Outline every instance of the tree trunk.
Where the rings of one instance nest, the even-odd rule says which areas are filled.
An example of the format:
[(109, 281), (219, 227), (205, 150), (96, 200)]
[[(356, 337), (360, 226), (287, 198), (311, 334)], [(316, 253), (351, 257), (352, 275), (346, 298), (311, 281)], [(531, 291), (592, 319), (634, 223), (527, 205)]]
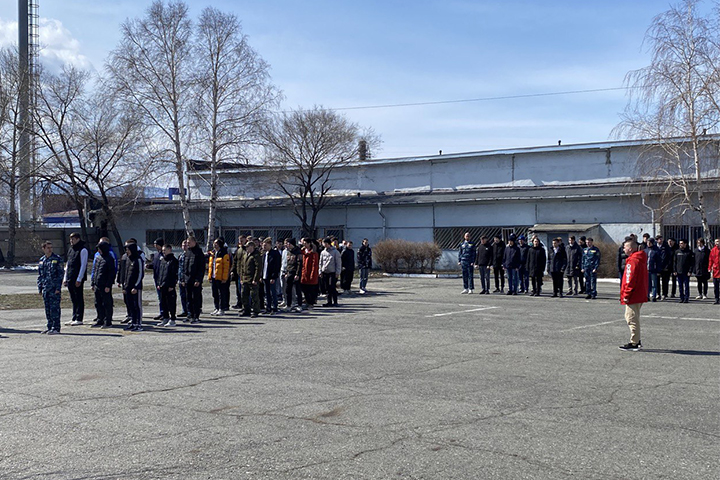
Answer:
[(123, 242), (120, 234), (117, 225), (114, 213), (106, 204), (102, 208), (106, 216), (107, 221), (109, 225), (119, 251), (121, 254), (123, 251)]
[(210, 199), (207, 234), (207, 242), (206, 249), (209, 251), (212, 247), (214, 238), (217, 202), (218, 193), (217, 190), (218, 177), (217, 170), (217, 155), (214, 150), (215, 150), (214, 146), (211, 161)]
[(8, 246), (5, 261), (6, 266), (10, 267), (15, 265), (16, 236), (17, 228), (17, 209), (15, 200), (17, 193), (17, 187), (14, 180), (10, 182), (10, 207), (8, 223)]

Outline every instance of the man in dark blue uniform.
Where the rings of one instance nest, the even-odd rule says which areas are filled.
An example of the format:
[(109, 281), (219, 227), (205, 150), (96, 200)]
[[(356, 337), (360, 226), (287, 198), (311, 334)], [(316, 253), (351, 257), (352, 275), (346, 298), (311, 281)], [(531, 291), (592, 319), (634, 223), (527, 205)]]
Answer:
[(60, 305), (62, 282), (63, 284), (64, 271), (62, 259), (57, 255), (53, 253), (53, 249), (52, 242), (47, 241), (43, 243), (42, 247), (45, 254), (39, 259), (38, 278), (37, 283), (39, 292), (43, 297), (47, 321), (47, 329), (41, 333), (52, 335), (60, 333), (60, 325), (61, 309)]

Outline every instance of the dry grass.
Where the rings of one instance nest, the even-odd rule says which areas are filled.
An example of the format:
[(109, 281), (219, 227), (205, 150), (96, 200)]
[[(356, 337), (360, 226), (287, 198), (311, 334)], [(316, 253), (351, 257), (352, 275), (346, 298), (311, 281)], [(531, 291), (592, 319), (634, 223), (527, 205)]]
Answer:
[[(26, 293), (24, 294), (0, 294), (0, 311), (5, 310), (44, 309), (44, 304), (41, 294), (34, 294)], [(89, 289), (84, 289), (85, 305), (85, 310), (94, 309), (94, 292)], [(61, 302), (61, 309), (73, 308), (66, 290), (63, 287)], [(122, 303), (122, 299), (115, 298), (115, 307)], [(144, 300), (142, 305), (149, 305), (148, 301)]]

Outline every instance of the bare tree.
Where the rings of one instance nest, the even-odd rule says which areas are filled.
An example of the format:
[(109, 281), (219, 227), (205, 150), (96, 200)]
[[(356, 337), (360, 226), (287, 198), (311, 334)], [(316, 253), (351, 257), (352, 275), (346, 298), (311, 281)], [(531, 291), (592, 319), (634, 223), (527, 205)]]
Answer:
[(23, 77), (19, 64), (19, 55), (16, 48), (9, 47), (0, 50), (0, 181), (7, 193), (8, 213), (8, 246), (6, 254), (6, 264), (15, 265), (16, 236), (19, 226), (17, 204), (19, 191), (23, 183), (33, 183), (33, 168), (23, 168), (21, 150), (21, 131), (28, 128), (22, 112), (21, 94)]
[(223, 13), (211, 7), (206, 7), (203, 11), (198, 23), (194, 50), (197, 63), (195, 82), (197, 89), (194, 117), (198, 130), (198, 151), (201, 158), (210, 164), (210, 204), (208, 220), (207, 249), (211, 248), (214, 238), (219, 180), (218, 167), (220, 163), (246, 162), (256, 152), (261, 142), (261, 129), (269, 117), (269, 109), (278, 105), (279, 93), (271, 84), (267, 65), (249, 45), (247, 37), (242, 33), (240, 22), (234, 15)]
[(294, 215), (301, 221), (303, 235), (314, 235), (318, 214), (328, 204), (329, 198), (328, 194), (333, 187), (331, 174), (337, 169), (350, 164), (358, 158), (360, 146), (365, 150), (370, 146), (379, 144), (379, 138), (371, 131), (361, 132), (360, 127), (336, 112), (317, 106), (310, 110), (298, 110), (279, 115), (270, 127), (266, 129), (264, 135), (267, 146), (268, 163), (280, 167), (281, 171), (277, 183), (278, 187), (291, 201)]
[(45, 166), (37, 172), (38, 178), (68, 195), (73, 201), (77, 209), (83, 238), (87, 238), (87, 229), (85, 199), (79, 179), (78, 160), (88, 147), (87, 140), (83, 133), (84, 113), (84, 105), (87, 85), (90, 77), (88, 72), (80, 70), (73, 66), (67, 64), (59, 75), (55, 75), (41, 71), (36, 114), (36, 133), (42, 144), (42, 151), (45, 156)]
[(193, 87), (192, 28), (187, 5), (182, 2), (165, 2), (161, 0), (155, 0), (148, 9), (144, 17), (126, 21), (122, 26), (122, 38), (119, 45), (111, 54), (107, 67), (116, 91), (124, 101), (140, 112), (147, 128), (157, 130), (158, 150), (172, 160), (179, 189), (179, 195), (185, 228), (188, 235), (193, 235), (187, 196), (185, 176), (188, 166), (187, 150), (191, 137), (191, 104), (193, 100)]
[(654, 140), (638, 163), (640, 176), (665, 185), (665, 191), (661, 198), (668, 206), (679, 205), (683, 214), (688, 210), (696, 212), (700, 217), (705, 237), (709, 239), (708, 210), (705, 192), (708, 172), (717, 164), (717, 145), (706, 133), (716, 127), (720, 118), (718, 106), (719, 84), (714, 85), (710, 80), (718, 77), (718, 69), (714, 67), (712, 59), (718, 59), (717, 39), (718, 31), (704, 18), (697, 15), (697, 0), (686, 0), (655, 17), (646, 35), (646, 39), (652, 58), (649, 66), (630, 72), (625, 79), (630, 90), (630, 99), (615, 133)]
[(98, 93), (85, 104), (81, 134), (83, 147), (77, 157), (77, 167), (75, 171), (80, 189), (84, 195), (100, 208), (103, 217), (115, 237), (116, 245), (124, 245), (117, 225), (117, 215), (130, 205), (143, 193), (141, 186), (155, 166), (153, 160), (147, 153), (147, 139), (143, 134), (142, 122), (136, 111), (122, 107), (117, 100), (106, 94)]

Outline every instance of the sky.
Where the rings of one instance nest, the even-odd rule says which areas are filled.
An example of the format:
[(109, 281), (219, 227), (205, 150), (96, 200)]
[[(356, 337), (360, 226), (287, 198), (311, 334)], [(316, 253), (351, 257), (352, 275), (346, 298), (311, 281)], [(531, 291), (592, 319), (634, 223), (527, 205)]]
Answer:
[[(669, 8), (670, 2), (642, 0), (569, 1), (469, 0), (367, 0), (360, 2), (329, 0), (295, 1), (187, 0), (191, 15), (196, 18), (207, 5), (236, 14), (251, 45), (270, 65), (273, 83), (284, 93), (283, 109), (323, 107), (336, 109), (363, 127), (372, 127), (384, 142), (373, 157), (388, 158), (523, 147), (608, 141), (615, 138), (611, 132), (628, 100), (624, 90), (536, 96), (527, 95), (619, 88), (628, 72), (646, 66), (650, 60), (642, 40), (653, 18)], [(48, 68), (57, 68), (64, 62), (103, 72), (105, 59), (120, 39), (120, 26), (126, 19), (144, 16), (150, 0), (40, 0), (42, 59)], [(0, 45), (17, 41), (17, 0), (0, 0)], [(476, 101), (376, 108), (365, 107), (453, 101), (482, 98)]]

